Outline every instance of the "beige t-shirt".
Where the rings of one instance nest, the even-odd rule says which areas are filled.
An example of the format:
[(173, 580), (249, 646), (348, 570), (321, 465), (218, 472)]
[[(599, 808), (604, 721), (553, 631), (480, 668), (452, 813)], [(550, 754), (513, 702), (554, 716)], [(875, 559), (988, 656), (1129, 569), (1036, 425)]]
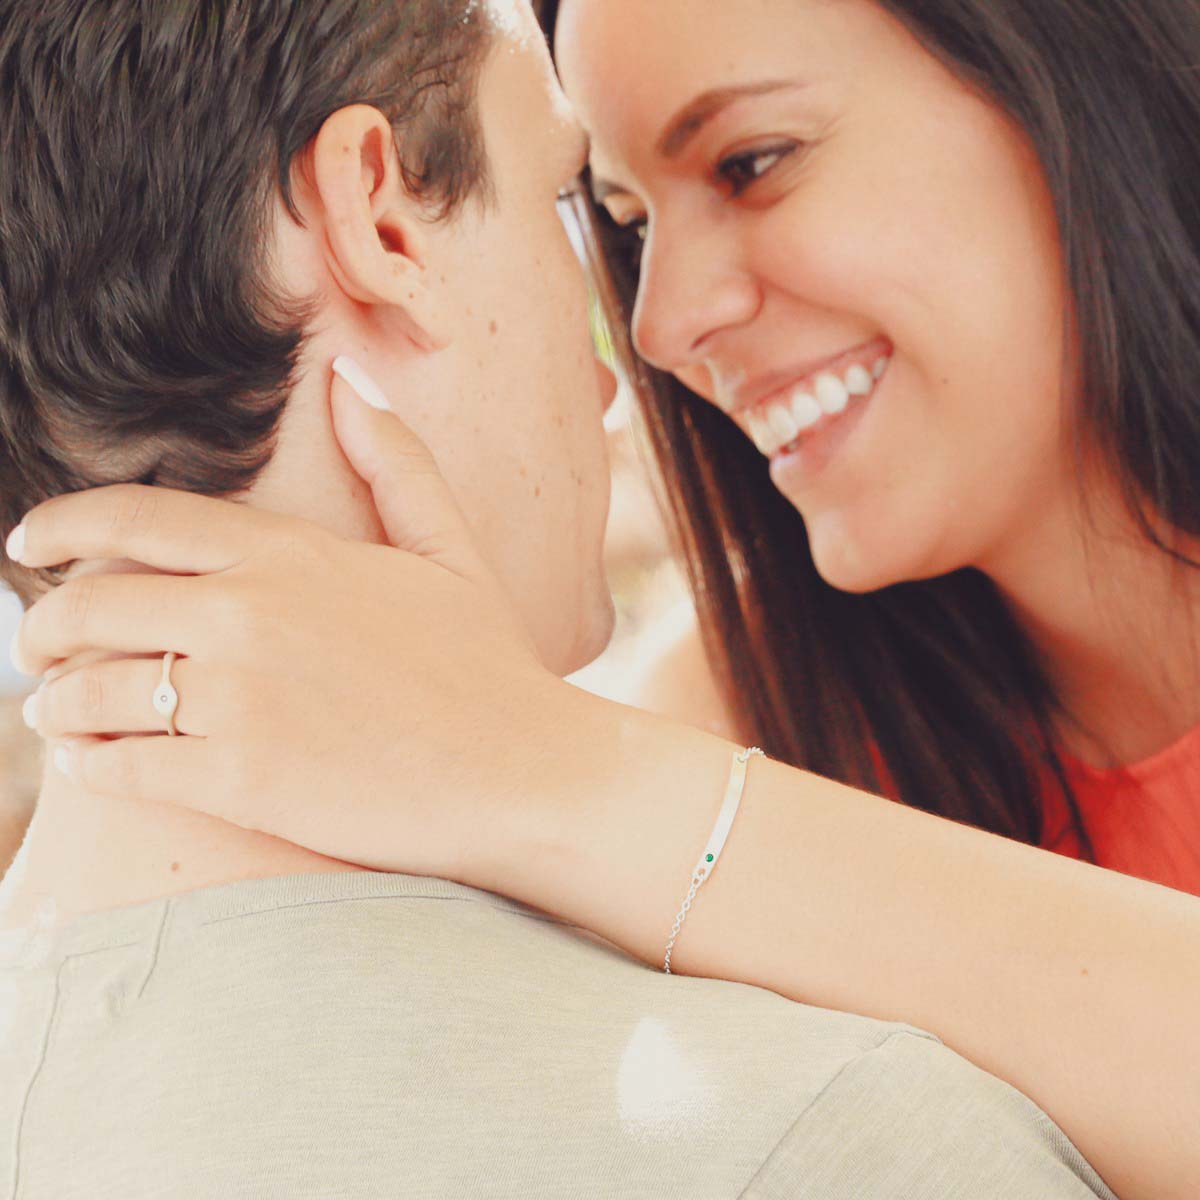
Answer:
[(17, 939), (0, 962), (0, 1197), (4, 1200), (376, 1200), (392, 1198), (862, 1200), (1040, 1200), (1111, 1195), (1057, 1128), (1030, 1102), (918, 1031), (800, 1005), (744, 985), (666, 976), (563, 924), (508, 900), (443, 881), (369, 873), (288, 877), (219, 887), (83, 918), (62, 930)]

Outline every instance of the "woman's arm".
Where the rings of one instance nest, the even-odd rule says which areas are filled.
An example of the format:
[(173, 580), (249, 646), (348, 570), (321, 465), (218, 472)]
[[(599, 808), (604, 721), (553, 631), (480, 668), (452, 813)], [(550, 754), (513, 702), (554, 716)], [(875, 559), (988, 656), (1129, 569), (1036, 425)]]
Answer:
[[(673, 952), (673, 970), (754, 984), (807, 1003), (910, 1023), (933, 1032), (965, 1057), (1024, 1092), (1048, 1111), (1124, 1200), (1194, 1199), (1200, 1188), (1200, 900), (964, 827), (772, 762), (752, 759), (745, 797), (717, 871), (701, 890)], [(475, 848), (469, 882), (503, 892), (591, 929), (658, 968), (696, 859), (715, 820), (734, 746), (708, 735), (580, 694), (572, 722), (560, 725), (563, 771), (553, 788), (538, 787), (527, 804), (505, 810), (499, 836)]]
[[(62, 674), (41, 691), (36, 723), (46, 737), (73, 737), (65, 767), (93, 791), (185, 805), (367, 867), (444, 876), (506, 893), (588, 927), (656, 967), (719, 804), (735, 746), (715, 736), (594, 698), (546, 674), (475, 552), (455, 507), (422, 448), (391, 418), (335, 395), (335, 419), (348, 456), (370, 484), (394, 545), (419, 545), (427, 558), (342, 541), (305, 523), (178, 492), (123, 488), (56, 499), (27, 518), (20, 561), (34, 568), (82, 558), (128, 558), (181, 577), (89, 576), (50, 592), (25, 617), (17, 654), (35, 674), (93, 647), (134, 655), (176, 650), (182, 738), (141, 737), (102, 742), (76, 735), (161, 731), (148, 699), (160, 677), (155, 661), (103, 663)], [(810, 1003), (913, 1023), (1041, 1103), (1125, 1200), (1200, 1196), (1200, 900), (1007, 842), (757, 758), (724, 856), (683, 928), (672, 963), (683, 971), (752, 983)]]

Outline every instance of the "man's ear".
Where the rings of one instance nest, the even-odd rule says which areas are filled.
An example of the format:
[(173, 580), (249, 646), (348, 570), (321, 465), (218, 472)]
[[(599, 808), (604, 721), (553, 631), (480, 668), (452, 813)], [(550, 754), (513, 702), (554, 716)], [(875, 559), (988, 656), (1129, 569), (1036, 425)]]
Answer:
[(425, 234), (418, 201), (406, 189), (390, 122), (378, 109), (358, 104), (335, 112), (325, 123), (311, 147), (311, 175), (325, 224), (327, 265), (347, 296), (360, 304), (388, 309), (402, 324), (405, 333), (424, 350), (438, 350), (448, 344), (438, 297), (428, 285), (424, 263)]

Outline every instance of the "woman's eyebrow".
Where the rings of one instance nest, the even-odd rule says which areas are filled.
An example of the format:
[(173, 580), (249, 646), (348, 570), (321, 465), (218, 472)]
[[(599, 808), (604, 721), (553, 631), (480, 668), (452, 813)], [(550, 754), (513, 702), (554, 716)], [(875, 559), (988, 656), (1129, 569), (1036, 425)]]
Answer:
[(771, 80), (710, 90), (699, 95), (682, 108), (667, 125), (656, 144), (656, 152), (663, 158), (670, 159), (678, 156), (704, 127), (728, 107), (743, 98), (763, 95), (785, 90), (803, 88), (807, 84), (796, 80)]
[[(670, 121), (656, 143), (656, 153), (667, 159), (678, 157), (703, 128), (729, 107), (741, 99), (791, 90), (800, 90), (807, 86), (807, 82), (798, 80), (768, 80), (705, 91), (686, 104)], [(614, 194), (630, 194), (627, 187), (600, 177), (593, 170), (592, 191), (596, 203), (601, 204)]]

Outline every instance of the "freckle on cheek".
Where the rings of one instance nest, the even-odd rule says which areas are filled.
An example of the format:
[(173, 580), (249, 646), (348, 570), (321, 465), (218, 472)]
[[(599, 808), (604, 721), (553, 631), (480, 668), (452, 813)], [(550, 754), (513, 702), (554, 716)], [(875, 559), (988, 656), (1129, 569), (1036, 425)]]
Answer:
[(489, 330), (490, 334), (494, 336), (498, 333), (498, 323), (494, 320), (489, 323)]
[(171, 862), (171, 872), (178, 872), (181, 864), (178, 862)]
[(535, 498), (540, 499), (542, 493), (542, 489), (539, 484), (535, 489)]

